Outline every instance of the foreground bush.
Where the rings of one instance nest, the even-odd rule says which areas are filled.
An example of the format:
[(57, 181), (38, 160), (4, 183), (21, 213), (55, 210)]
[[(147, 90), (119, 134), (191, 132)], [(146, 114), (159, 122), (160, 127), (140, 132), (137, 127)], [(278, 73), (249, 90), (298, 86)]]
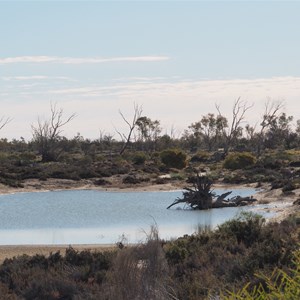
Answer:
[(166, 256), (168, 260), (173, 283), (176, 287), (177, 295), (178, 299), (187, 299), (191, 300), (206, 299), (209, 297), (218, 299), (218, 295), (227, 290), (239, 289), (250, 281), (253, 286), (257, 281), (255, 274), (262, 271), (268, 274), (277, 266), (288, 266), (291, 262), (292, 252), (297, 249), (297, 241), (293, 236), (297, 230), (297, 226), (292, 220), (291, 222), (285, 221), (280, 224), (275, 223), (265, 225), (264, 221), (261, 217), (250, 214), (243, 214), (243, 215), (222, 225), (215, 232), (205, 231), (193, 236), (179, 239), (171, 243), (165, 245)]
[(270, 276), (263, 275), (259, 275), (257, 276), (261, 281), (258, 287), (251, 288), (249, 283), (244, 286), (240, 291), (236, 292), (229, 292), (227, 296), (221, 297), (226, 300), (248, 300), (255, 299), (259, 300), (274, 299), (282, 299), (289, 300), (300, 299), (300, 252), (299, 250), (294, 253), (294, 266), (286, 271), (276, 268)]

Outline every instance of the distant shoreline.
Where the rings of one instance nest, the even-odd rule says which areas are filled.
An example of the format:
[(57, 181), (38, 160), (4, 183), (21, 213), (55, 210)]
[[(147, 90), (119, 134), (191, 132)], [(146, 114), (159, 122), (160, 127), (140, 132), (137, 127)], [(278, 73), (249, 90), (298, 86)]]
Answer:
[[(42, 181), (38, 179), (28, 179), (23, 182), (24, 188), (16, 188), (1, 184), (0, 185), (0, 195), (7, 194), (21, 193), (40, 192), (56, 191), (71, 190), (93, 190), (117, 192), (135, 192), (133, 191), (141, 192), (143, 191), (148, 192), (171, 191), (178, 190), (182, 190), (187, 185), (185, 181), (173, 181), (161, 184), (155, 184), (146, 182), (138, 184), (125, 184), (121, 183), (117, 177), (114, 177), (109, 185), (95, 185), (92, 180), (82, 180), (78, 181), (66, 179), (62, 179), (50, 178), (45, 181)], [(213, 188), (224, 188), (228, 189), (245, 188), (254, 188), (258, 185), (256, 183), (246, 184), (236, 184), (218, 183), (213, 184)]]
[(185, 184), (182, 182), (170, 182), (162, 184), (140, 183), (142, 184), (122, 184), (119, 179), (115, 177), (109, 185), (95, 185), (92, 180), (82, 180), (78, 181), (66, 179), (62, 179), (50, 178), (45, 181), (42, 181), (38, 179), (28, 179), (23, 182), (24, 188), (15, 188), (0, 184), (0, 195), (27, 192), (45, 192), (49, 191), (72, 190), (97, 190), (101, 191), (122, 192), (145, 191), (160, 191), (181, 190)]

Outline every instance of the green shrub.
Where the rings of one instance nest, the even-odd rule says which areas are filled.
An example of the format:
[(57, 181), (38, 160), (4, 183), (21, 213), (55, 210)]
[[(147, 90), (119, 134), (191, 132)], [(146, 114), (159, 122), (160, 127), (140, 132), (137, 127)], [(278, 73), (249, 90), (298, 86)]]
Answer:
[(247, 179), (250, 179), (248, 178), (246, 178), (242, 172), (232, 172), (229, 174), (225, 174), (223, 179), (224, 183), (237, 184), (239, 184), (247, 182)]
[(187, 157), (185, 153), (180, 150), (173, 149), (169, 149), (161, 152), (160, 155), (162, 163), (166, 165), (168, 168), (172, 168), (183, 169), (186, 165), (186, 161)]
[(31, 152), (24, 152), (19, 154), (19, 159), (24, 161), (28, 161), (30, 162), (35, 161), (37, 157), (36, 157), (35, 153)]
[(287, 151), (278, 151), (275, 155), (277, 159), (283, 160), (292, 161), (293, 157), (292, 153)]
[(290, 181), (288, 182), (283, 186), (282, 191), (283, 192), (288, 192), (296, 189), (297, 187), (295, 183)]
[(138, 152), (134, 153), (134, 154), (132, 158), (133, 163), (137, 165), (143, 165), (145, 162), (147, 158), (146, 154), (143, 152)]
[(265, 220), (259, 215), (251, 213), (246, 212), (242, 212), (237, 218), (230, 220), (219, 226), (218, 233), (227, 237), (232, 235), (236, 239), (238, 243), (242, 242), (248, 247), (254, 243), (260, 236), (261, 230)]
[(0, 162), (2, 163), (9, 160), (9, 154), (4, 152), (0, 152)]
[(248, 152), (242, 152), (238, 153), (232, 153), (227, 156), (224, 162), (224, 167), (231, 170), (242, 169), (251, 166), (255, 164), (256, 160), (255, 156)]
[(266, 154), (268, 155), (263, 156), (258, 160), (258, 164), (263, 167), (265, 168), (272, 169), (279, 169), (288, 165), (288, 162), (289, 161), (278, 158), (271, 154)]
[(192, 156), (191, 161), (192, 162), (205, 162), (209, 160), (210, 156), (209, 152), (205, 151), (199, 151), (194, 155)]
[(176, 173), (171, 173), (170, 176), (171, 176), (171, 180), (184, 180), (185, 179), (184, 174)]
[(185, 247), (180, 247), (180, 245), (176, 244), (171, 244), (167, 250), (166, 253), (166, 257), (169, 263), (172, 264), (176, 264), (182, 262), (188, 256), (188, 252)]

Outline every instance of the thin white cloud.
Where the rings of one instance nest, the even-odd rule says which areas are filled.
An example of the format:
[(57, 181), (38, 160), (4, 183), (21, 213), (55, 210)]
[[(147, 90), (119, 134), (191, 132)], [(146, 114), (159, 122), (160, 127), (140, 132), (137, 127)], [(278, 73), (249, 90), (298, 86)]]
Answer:
[(48, 79), (48, 77), (46, 76), (41, 76), (38, 75), (34, 76), (7, 76), (1, 77), (2, 80), (6, 81), (10, 81), (17, 80), (15, 81), (31, 80), (41, 80)]
[(70, 64), (95, 64), (99, 63), (118, 62), (152, 62), (165, 61), (171, 59), (167, 56), (140, 56), (118, 57), (107, 58), (95, 57), (85, 57), (81, 58), (71, 57), (44, 56), (43, 56), (21, 56), (17, 57), (12, 57), (0, 58), (0, 65), (22, 63), (47, 63)]
[(46, 91), (48, 94), (65, 95), (82, 95), (86, 97), (93, 96), (100, 96), (104, 93), (110, 93), (115, 96), (117, 92), (119, 96), (129, 97), (132, 99), (139, 97), (143, 98), (152, 95), (156, 99), (167, 96), (177, 98), (181, 96), (183, 100), (187, 96), (199, 99), (199, 98), (212, 97), (215, 93), (216, 100), (221, 99), (229, 95), (249, 95), (262, 94), (269, 90), (272, 94), (277, 93), (278, 96), (284, 93), (288, 93), (289, 89), (294, 89), (300, 92), (300, 77), (276, 77), (272, 78), (243, 79), (215, 80), (174, 80), (168, 81), (167, 79), (163, 80), (160, 78), (149, 78), (145, 79), (135, 78), (128, 82), (104, 86), (100, 86), (96, 84), (90, 85), (84, 85), (80, 87), (57, 88)]
[(69, 77), (63, 76), (51, 76), (37, 75), (34, 75), (30, 76), (4, 76), (0, 77), (1, 80), (6, 81), (29, 81), (46, 80), (60, 80), (75, 81), (77, 81)]

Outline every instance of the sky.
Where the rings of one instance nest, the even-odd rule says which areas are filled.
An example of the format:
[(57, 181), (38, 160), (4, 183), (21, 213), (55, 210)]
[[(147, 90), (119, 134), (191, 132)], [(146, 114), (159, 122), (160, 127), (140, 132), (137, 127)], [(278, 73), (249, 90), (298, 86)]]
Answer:
[(110, 134), (117, 138), (116, 130), (126, 132), (126, 124), (119, 115), (120, 110), (128, 120), (132, 118), (134, 104), (142, 106), (144, 115), (154, 120), (160, 120), (164, 134), (174, 130), (178, 136), (192, 123), (200, 120), (203, 115), (216, 112), (215, 105), (219, 105), (222, 113), (230, 119), (233, 103), (239, 97), (253, 106), (245, 116), (250, 125), (259, 124), (267, 99), (284, 102), (286, 113), (294, 116), (294, 120), (300, 119), (300, 1), (101, 1), (0, 1), (0, 98), (1, 110), (0, 115), (13, 119), (0, 132), (0, 137), (10, 139), (23, 137), (29, 141), (32, 136), (31, 126), (36, 124), (38, 118), (46, 120), (49, 116), (51, 102), (62, 108), (66, 117), (75, 112), (77, 116), (64, 129), (63, 135), (71, 138), (79, 133), (86, 138), (98, 138), (100, 132)]

